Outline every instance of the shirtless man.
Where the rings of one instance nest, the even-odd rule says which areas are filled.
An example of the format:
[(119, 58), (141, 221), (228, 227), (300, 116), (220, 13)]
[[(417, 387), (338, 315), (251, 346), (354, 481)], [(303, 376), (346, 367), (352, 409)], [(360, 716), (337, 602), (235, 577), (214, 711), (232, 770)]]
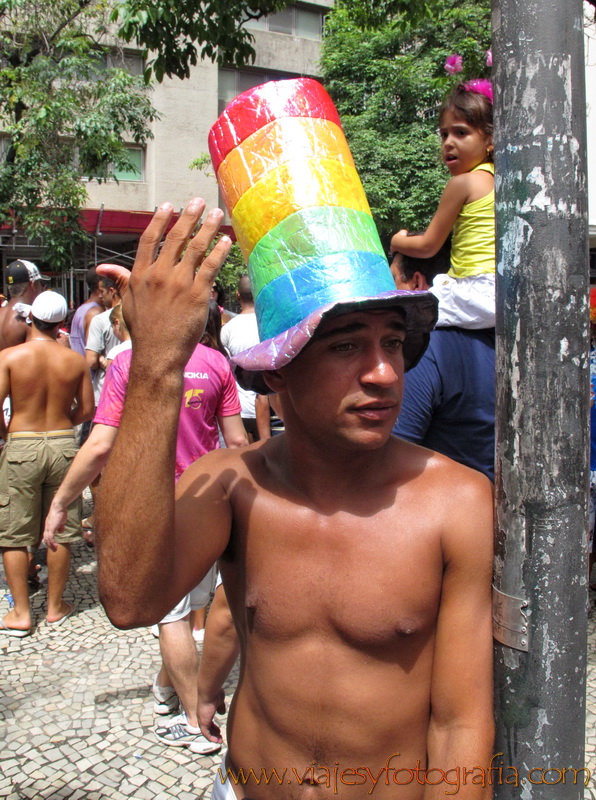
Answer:
[[(161, 205), (141, 239), (124, 310), (135, 343), (128, 392), (120, 433), (102, 483), (98, 507), (100, 597), (114, 625), (123, 628), (153, 624), (218, 560), (241, 644), (241, 676), (229, 715), (227, 767), (234, 776), (253, 768), (258, 780), (215, 782), (213, 797), (297, 800), (323, 800), (334, 790), (344, 800), (374, 797), (429, 800), (453, 790), (458, 768), (476, 769), (476, 782), (460, 780), (459, 797), (469, 800), (491, 795), (477, 778), (489, 761), (493, 736), (491, 677), (491, 599), (492, 501), (488, 479), (442, 456), (391, 436), (401, 399), (406, 331), (400, 305), (352, 311), (323, 319), (309, 345), (282, 368), (265, 373), (266, 384), (281, 398), (286, 433), (240, 450), (217, 450), (190, 466), (175, 488), (172, 483), (182, 368), (202, 331), (211, 284), (231, 244), (223, 236), (206, 257), (223, 215), (215, 208), (191, 240), (205, 203), (197, 199), (190, 203), (155, 256), (173, 212), (171, 204)], [(284, 781), (258, 779), (262, 771), (275, 768)]]
[[(30, 341), (0, 352), (0, 403), (10, 394), (14, 409), (0, 458), (0, 544), (6, 577), (15, 606), (0, 622), (0, 635), (25, 636), (31, 633), (32, 626), (27, 579), (29, 558), (26, 548), (37, 546), (41, 538), (44, 520), (54, 493), (60, 484), (76, 452), (73, 426), (90, 418), (93, 412), (93, 394), (89, 372), (85, 358), (56, 342), (59, 329), (67, 314), (66, 300), (56, 292), (43, 292), (33, 302), (31, 311), (33, 328)], [(57, 625), (72, 613), (73, 607), (63, 601), (70, 559), (70, 542), (80, 538), (80, 508), (76, 503), (71, 506), (69, 518), (63, 532), (56, 537), (58, 544), (55, 552), (48, 551), (48, 604), (46, 622)]]
[(50, 281), (48, 277), (42, 275), (36, 265), (26, 260), (17, 260), (8, 265), (5, 276), (10, 292), (10, 298), (0, 310), (0, 350), (20, 344), (26, 341), (29, 329), (26, 319), (26, 315), (16, 312), (14, 307), (17, 303), (30, 305), (42, 290), (42, 281)]

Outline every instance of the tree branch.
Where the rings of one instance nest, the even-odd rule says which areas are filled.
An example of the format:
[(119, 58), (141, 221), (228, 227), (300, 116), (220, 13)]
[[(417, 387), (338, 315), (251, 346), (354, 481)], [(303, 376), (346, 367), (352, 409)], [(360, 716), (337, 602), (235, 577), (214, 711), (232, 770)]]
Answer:
[(91, 4), (92, 0), (79, 0), (78, 6), (79, 6), (78, 10), (76, 11), (69, 17), (63, 21), (49, 38), (48, 40), (48, 44), (52, 44), (65, 27), (66, 27), (73, 21)]

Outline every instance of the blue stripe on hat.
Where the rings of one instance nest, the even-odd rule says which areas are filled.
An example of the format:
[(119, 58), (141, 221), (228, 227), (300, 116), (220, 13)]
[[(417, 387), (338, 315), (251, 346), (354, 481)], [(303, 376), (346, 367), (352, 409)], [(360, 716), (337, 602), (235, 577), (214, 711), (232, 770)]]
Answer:
[(361, 297), (373, 297), (384, 292), (395, 290), (395, 286), (386, 258), (376, 253), (352, 251), (348, 253), (335, 253), (321, 257), (276, 278), (261, 290), (255, 300), (255, 308), (261, 341), (274, 337), (290, 328), (321, 307), (330, 303)]

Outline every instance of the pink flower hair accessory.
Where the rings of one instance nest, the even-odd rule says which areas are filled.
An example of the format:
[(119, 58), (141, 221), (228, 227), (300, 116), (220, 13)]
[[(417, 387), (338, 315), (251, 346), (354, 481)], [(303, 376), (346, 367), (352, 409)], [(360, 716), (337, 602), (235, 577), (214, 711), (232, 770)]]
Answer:
[(493, 89), (491, 81), (487, 79), (473, 79), (463, 84), (463, 88), (467, 91), (475, 92), (486, 96), (493, 104)]
[(451, 75), (453, 75), (463, 70), (463, 57), (458, 54), (454, 54), (447, 57), (444, 65), (444, 69)]

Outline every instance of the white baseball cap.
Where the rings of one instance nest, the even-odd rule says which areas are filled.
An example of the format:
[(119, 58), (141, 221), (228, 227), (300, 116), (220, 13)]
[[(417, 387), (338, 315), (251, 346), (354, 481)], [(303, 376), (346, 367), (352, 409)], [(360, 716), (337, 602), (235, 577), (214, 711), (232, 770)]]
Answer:
[(50, 323), (57, 323), (61, 322), (66, 318), (68, 311), (67, 304), (65, 298), (55, 291), (47, 290), (38, 295), (31, 306), (31, 315), (38, 320)]

